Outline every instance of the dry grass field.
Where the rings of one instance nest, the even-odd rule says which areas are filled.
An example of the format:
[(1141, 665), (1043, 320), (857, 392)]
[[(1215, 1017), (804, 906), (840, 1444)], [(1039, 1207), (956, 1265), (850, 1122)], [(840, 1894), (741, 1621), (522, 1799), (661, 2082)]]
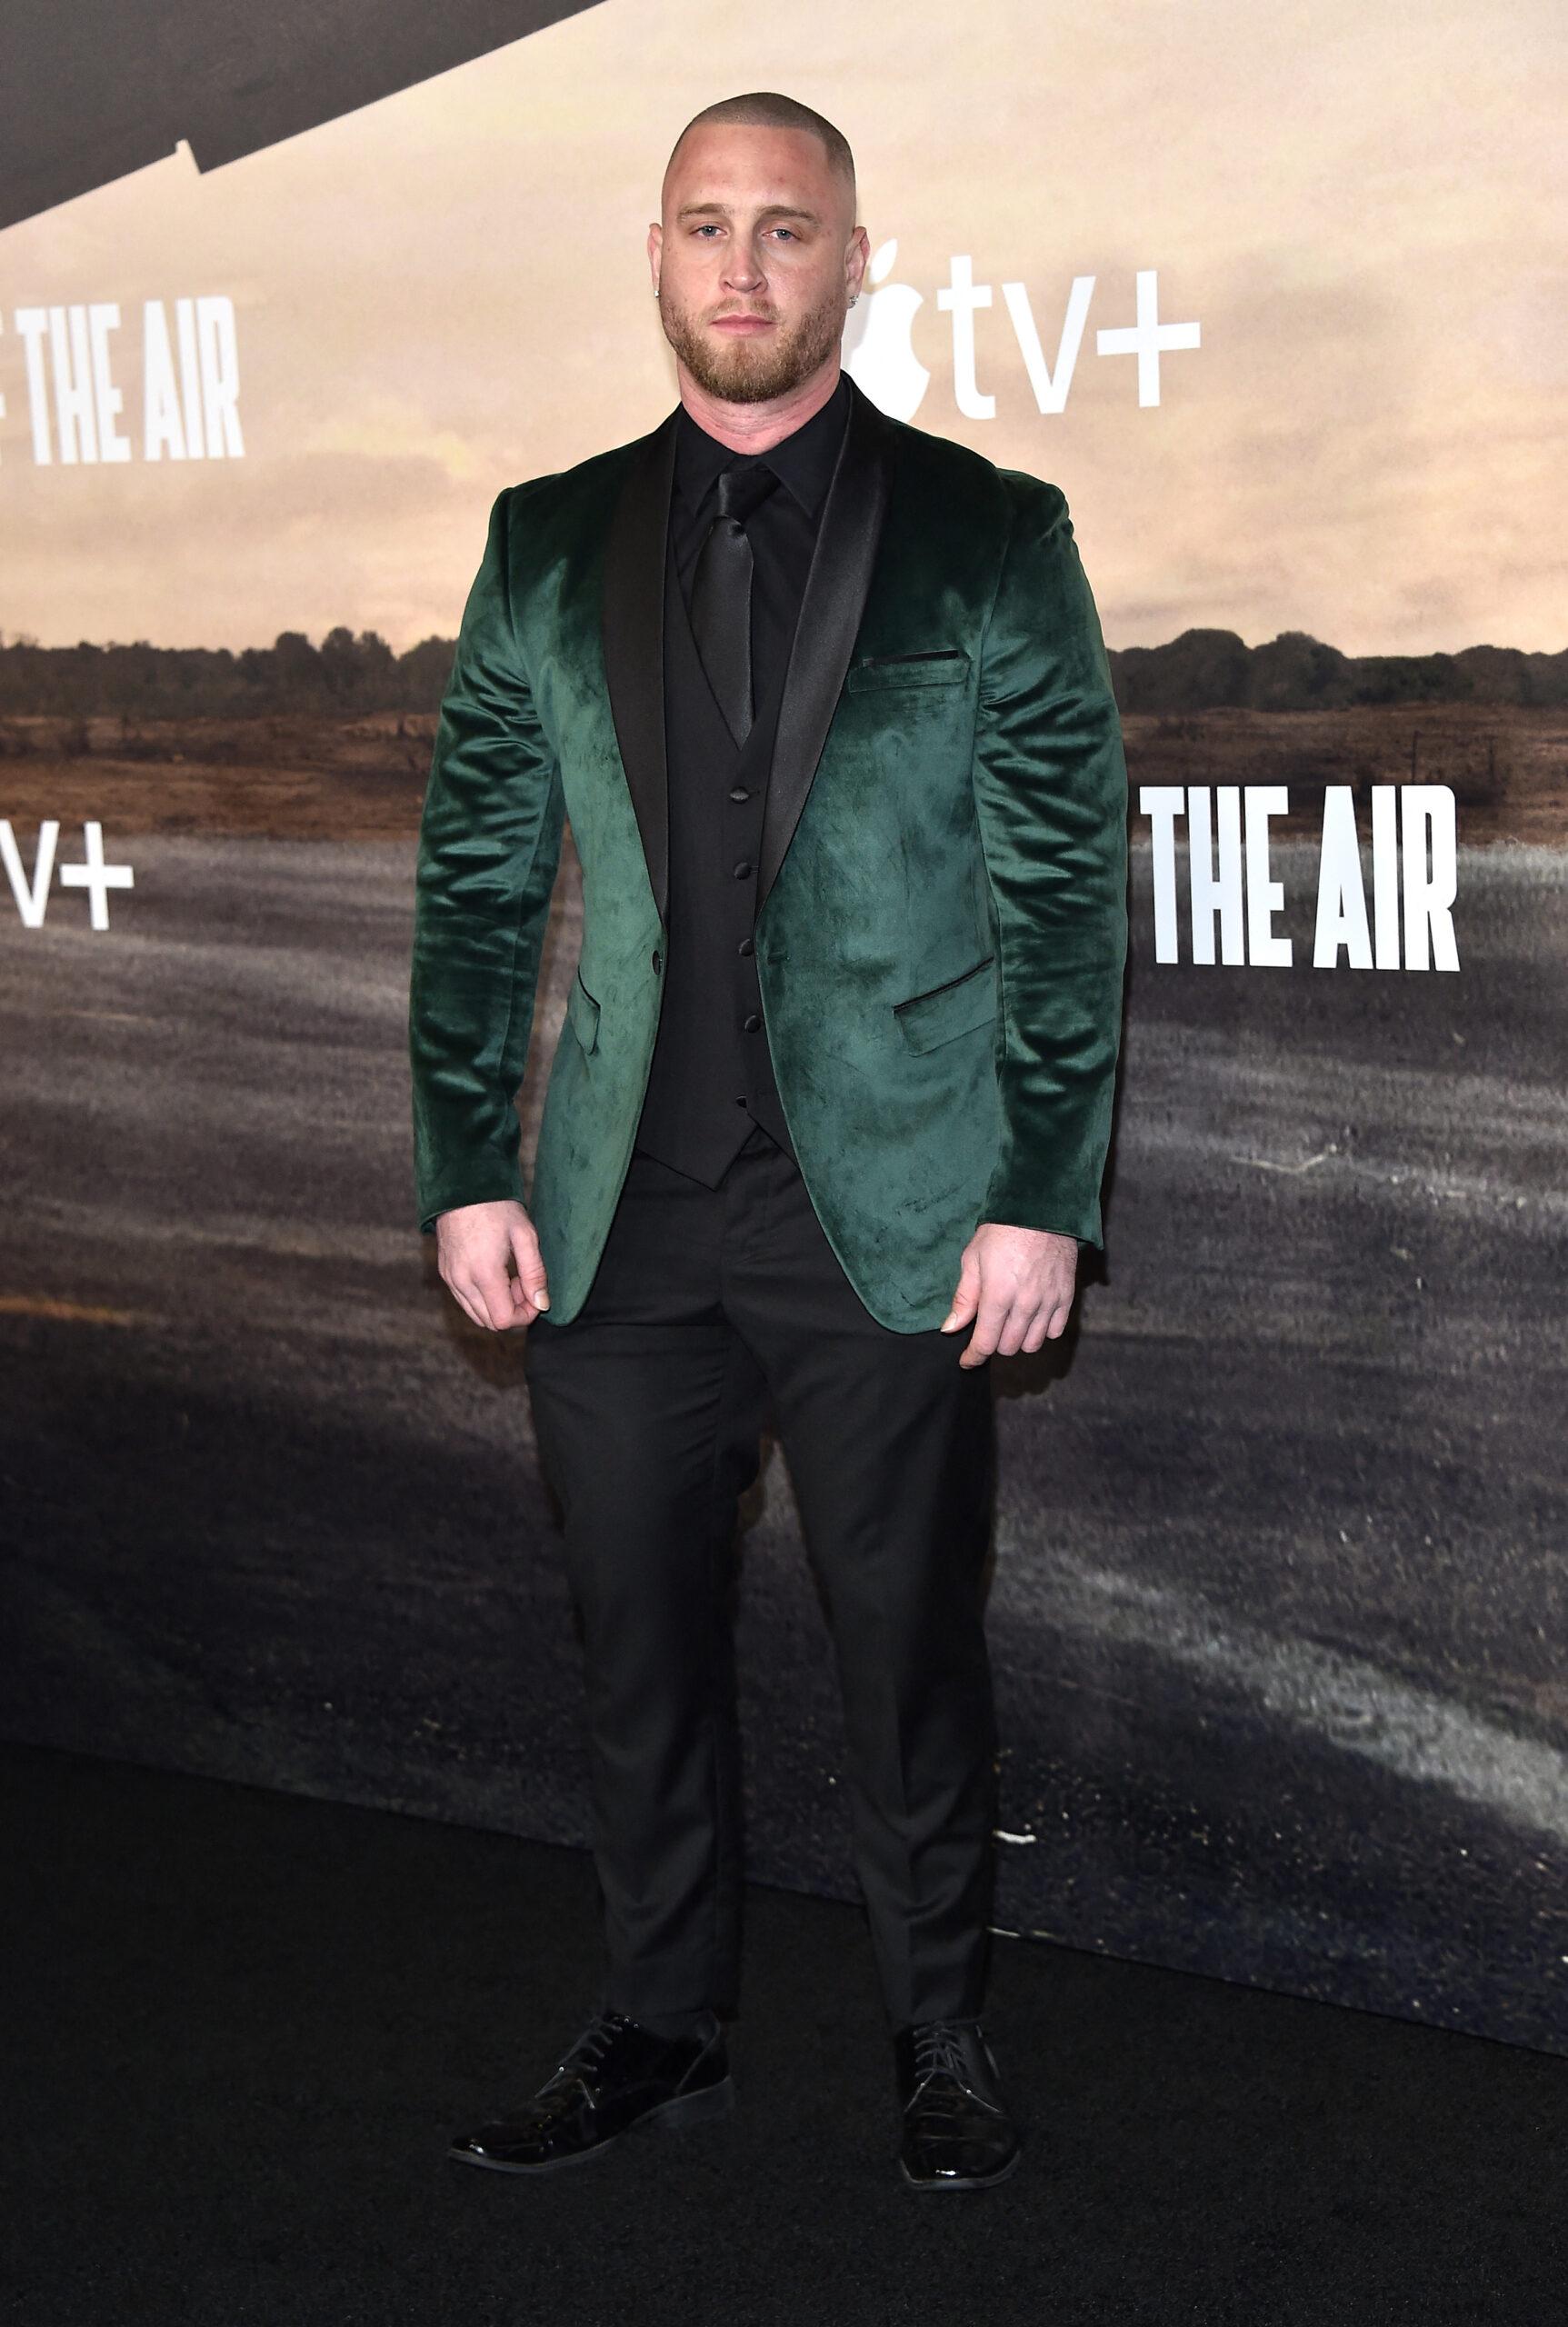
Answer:
[[(242, 720), (12, 719), (0, 722), (0, 812), (25, 838), (44, 817), (101, 821), (108, 833), (372, 841), (410, 836), (417, 828), (435, 725), (434, 715), (389, 713), (335, 721), (308, 714)], [(1317, 824), (1323, 785), (1350, 783), (1363, 798), (1373, 784), (1448, 783), (1457, 793), (1462, 839), (1473, 846), (1506, 839), (1550, 844), (1568, 839), (1568, 712), (1487, 704), (1419, 704), (1316, 712), (1212, 711), (1183, 715), (1130, 714), (1124, 724), (1134, 801), (1140, 784), (1285, 784), (1292, 794), (1291, 829), (1305, 834)]]

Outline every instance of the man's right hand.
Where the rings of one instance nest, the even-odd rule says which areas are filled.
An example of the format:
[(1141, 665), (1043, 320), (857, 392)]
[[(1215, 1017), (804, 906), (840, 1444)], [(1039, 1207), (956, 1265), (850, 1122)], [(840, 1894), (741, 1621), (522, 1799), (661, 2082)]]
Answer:
[[(534, 1229), (521, 1201), (495, 1200), (458, 1207), (438, 1215), (435, 1224), (439, 1274), (473, 1322), (485, 1330), (503, 1331), (529, 1324), (540, 1310), (549, 1306), (546, 1279)], [(508, 1260), (515, 1262), (516, 1275), (508, 1274)]]

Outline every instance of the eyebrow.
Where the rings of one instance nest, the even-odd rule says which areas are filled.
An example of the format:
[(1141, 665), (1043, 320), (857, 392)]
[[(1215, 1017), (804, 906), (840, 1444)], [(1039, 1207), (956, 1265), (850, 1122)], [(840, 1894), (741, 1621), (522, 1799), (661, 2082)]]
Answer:
[[(819, 215), (806, 209), (788, 205), (776, 205), (766, 206), (758, 213), (760, 218), (784, 217), (799, 219), (814, 225), (822, 224)], [(729, 218), (733, 214), (728, 205), (716, 203), (684, 205), (677, 213), (677, 221), (698, 216), (713, 215)]]

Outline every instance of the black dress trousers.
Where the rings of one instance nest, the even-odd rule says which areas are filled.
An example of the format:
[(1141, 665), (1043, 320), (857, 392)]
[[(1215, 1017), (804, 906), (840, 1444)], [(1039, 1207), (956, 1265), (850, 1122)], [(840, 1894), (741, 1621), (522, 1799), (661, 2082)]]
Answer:
[(996, 1786), (994, 1716), (982, 1604), (995, 1469), (991, 1365), (959, 1366), (969, 1331), (898, 1333), (876, 1322), (853, 1289), (817, 1219), (795, 1161), (756, 1126), (714, 1188), (645, 1153), (634, 1154), (587, 1303), (570, 1323), (529, 1327), (524, 1360), (541, 1462), (563, 1505), (568, 1572), (584, 1630), (594, 1846), (604, 1911), (605, 2002), (636, 2018), (735, 2010), (741, 1878), (738, 1743), (729, 1595), (738, 1500), (758, 1473), (761, 1432), (771, 1410), (826, 1602), (844, 1713), (854, 1853), (890, 2024), (980, 2013), (988, 1953)]

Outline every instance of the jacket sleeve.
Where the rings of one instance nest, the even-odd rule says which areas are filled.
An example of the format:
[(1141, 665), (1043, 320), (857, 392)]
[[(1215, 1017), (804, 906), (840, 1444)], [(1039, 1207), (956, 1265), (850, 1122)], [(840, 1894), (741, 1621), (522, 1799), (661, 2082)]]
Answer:
[(1061, 489), (1017, 472), (1003, 471), (1016, 506), (982, 651), (974, 788), (995, 924), (1001, 997), (996, 1058), (1003, 1123), (1000, 1150), (981, 1216), (985, 1221), (1052, 1230), (1101, 1244), (1100, 1186), (1110, 1135), (1127, 939), (1127, 781), (1120, 724), (1098, 617)]
[(536, 714), (514, 621), (511, 589), (520, 489), (510, 486), (493, 504), (484, 556), (467, 599), (449, 682), (441, 706), (418, 842), (408, 1016), (416, 1201), (421, 1232), (431, 1233), (438, 1213), (466, 1203), (523, 1196), (519, 1165), (521, 1130), (514, 1102), (527, 1053), (543, 943), (562, 844), (564, 801), (558, 768)]

